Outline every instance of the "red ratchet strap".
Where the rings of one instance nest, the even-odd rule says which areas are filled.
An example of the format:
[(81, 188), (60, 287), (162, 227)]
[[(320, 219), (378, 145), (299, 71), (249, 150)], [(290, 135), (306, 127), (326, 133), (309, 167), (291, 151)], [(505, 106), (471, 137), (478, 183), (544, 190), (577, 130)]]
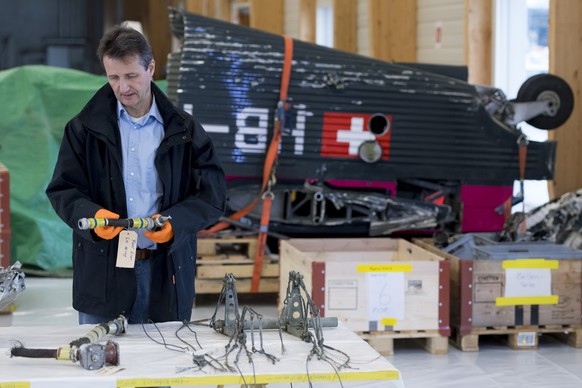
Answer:
[(274, 196), (271, 192), (266, 192), (263, 198), (263, 205), (261, 217), (261, 223), (257, 241), (256, 253), (254, 260), (253, 273), (250, 292), (254, 293), (258, 292), (262, 273), (264, 255), (266, 246), (268, 229), (270, 217), (272, 201)]
[[(522, 198), (524, 195), (524, 186), (525, 172), (527, 156), (528, 139), (523, 135), (517, 139), (518, 147), (519, 176), (520, 187)], [(513, 196), (511, 196), (504, 202), (503, 206), (505, 218), (508, 219), (511, 215), (512, 208), (513, 204)], [(526, 227), (525, 220), (520, 225), (520, 231), (525, 232)], [(522, 211), (525, 216), (525, 201), (526, 200), (522, 199)]]
[[(263, 265), (263, 260), (265, 251), (272, 201), (274, 196), (271, 190), (271, 186), (274, 180), (274, 168), (278, 157), (279, 147), (281, 140), (281, 126), (285, 119), (286, 103), (290, 77), (293, 52), (293, 40), (289, 37), (285, 35), (284, 40), (285, 50), (279, 100), (275, 117), (274, 130), (272, 139), (266, 154), (263, 171), (263, 178), (261, 188), (258, 196), (248, 205), (244, 208), (233, 214), (229, 218), (233, 220), (238, 220), (250, 212), (257, 204), (262, 197), (263, 203), (260, 228), (257, 243), (251, 286), (251, 292), (258, 292)], [(201, 234), (212, 234), (231, 226), (228, 222), (223, 221), (218, 223), (206, 230), (201, 232)]]
[(525, 171), (527, 156), (527, 149), (528, 143), (527, 139), (523, 138), (525, 139), (519, 141), (519, 149), (518, 153), (519, 161), (519, 167), (520, 181), (523, 182), (525, 178)]
[[(237, 221), (249, 213), (257, 204), (270, 181), (273, 169), (278, 156), (279, 145), (281, 141), (281, 123), (277, 116), (279, 109), (277, 110), (273, 136), (266, 154), (263, 171), (263, 176), (261, 188), (257, 197), (247, 206), (229, 216), (229, 219)], [(293, 53), (293, 42), (291, 37), (284, 36), (285, 47), (283, 67), (280, 90), (279, 103), (284, 105), (287, 97)], [(231, 225), (225, 221), (221, 221), (209, 228), (198, 233), (201, 235), (207, 235), (216, 233), (227, 228)]]
[(518, 152), (519, 164), (520, 184), (522, 199), (522, 207), (523, 219), (520, 225), (520, 232), (525, 233), (527, 228), (526, 229), (525, 208), (525, 199), (524, 186), (525, 172), (527, 156), (527, 152), (528, 140), (523, 134), (518, 140), (519, 151)]
[(263, 190), (266, 183), (268, 190), (262, 194), (263, 206), (261, 218), (261, 223), (258, 238), (251, 285), (251, 292), (258, 292), (263, 265), (263, 261), (265, 250), (272, 202), (274, 195), (271, 190), (271, 185), (274, 181), (274, 167), (278, 154), (279, 145), (281, 140), (281, 126), (285, 119), (285, 113), (287, 110), (286, 102), (289, 83), (290, 78), (293, 53), (293, 41), (289, 36), (284, 37), (285, 48), (284, 59), (279, 99), (274, 127), (274, 134), (268, 151), (263, 174)]

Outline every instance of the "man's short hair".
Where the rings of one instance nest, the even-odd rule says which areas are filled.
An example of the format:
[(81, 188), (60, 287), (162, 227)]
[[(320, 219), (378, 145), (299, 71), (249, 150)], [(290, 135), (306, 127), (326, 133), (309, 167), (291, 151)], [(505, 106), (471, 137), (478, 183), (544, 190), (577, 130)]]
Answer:
[(107, 31), (101, 39), (97, 51), (97, 55), (102, 64), (104, 56), (119, 60), (125, 60), (129, 57), (135, 55), (139, 56), (141, 64), (147, 69), (153, 58), (153, 55), (151, 47), (144, 36), (138, 31), (124, 24), (114, 26), (112, 29)]

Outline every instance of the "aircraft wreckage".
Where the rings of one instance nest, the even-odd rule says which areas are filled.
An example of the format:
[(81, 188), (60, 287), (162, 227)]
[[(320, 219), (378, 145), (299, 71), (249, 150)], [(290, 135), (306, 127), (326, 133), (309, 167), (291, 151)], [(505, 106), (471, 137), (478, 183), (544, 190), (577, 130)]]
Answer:
[[(272, 196), (269, 229), (288, 234), (385, 235), (397, 231), (446, 227), (456, 232), (501, 231), (505, 218), (503, 204), (518, 202), (513, 196), (513, 182), (518, 179), (549, 180), (554, 175), (555, 142), (528, 142), (516, 124), (525, 121), (540, 129), (555, 129), (567, 120), (573, 108), (573, 95), (567, 83), (554, 75), (545, 74), (532, 77), (523, 84), (515, 100), (509, 100), (500, 89), (468, 84), (466, 67), (387, 62), (328, 48), (233, 24), (171, 9), (170, 18), (174, 35), (181, 41), (181, 51), (169, 55), (168, 74), (168, 95), (179, 106), (199, 120), (213, 140), (228, 178), (228, 212), (237, 214), (265, 191)], [(257, 224), (261, 217), (261, 207), (258, 203), (240, 219)], [(269, 148), (280, 132), (275, 161), (269, 166)], [(527, 158), (518, 156), (525, 146)]]

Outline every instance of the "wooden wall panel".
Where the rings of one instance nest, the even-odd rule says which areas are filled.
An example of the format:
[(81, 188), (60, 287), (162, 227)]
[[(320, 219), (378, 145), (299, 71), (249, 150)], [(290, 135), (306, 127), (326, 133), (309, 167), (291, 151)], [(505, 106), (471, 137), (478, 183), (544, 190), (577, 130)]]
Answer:
[(370, 56), (370, 35), (368, 1), (366, 0), (358, 0), (357, 21), (357, 52), (359, 55)]
[(465, 65), (465, 55), (464, 51), (465, 41), (465, 0), (417, 0), (417, 18), (416, 22), (417, 34), (417, 61), (424, 63), (432, 63), (452, 65)]
[(226, 21), (230, 21), (231, 19), (231, 7), (230, 0), (212, 0), (216, 3), (214, 7), (214, 13), (215, 11), (214, 17), (221, 20)]
[(294, 39), (299, 39), (299, 33), (300, 17), (299, 19), (300, 6), (299, 2), (294, 0), (284, 0), (284, 34), (293, 38)]
[(167, 56), (172, 50), (172, 38), (167, 9), (168, 5), (178, 3), (171, 0), (166, 1), (152, 0), (125, 0), (123, 3), (123, 20), (132, 20), (141, 22), (144, 34), (148, 40), (152, 48), (156, 64), (154, 76), (156, 80), (165, 78), (165, 70), (167, 62)]
[[(303, 41), (314, 43), (316, 40), (316, 0), (299, 0), (299, 39)], [(286, 0), (289, 1), (297, 1), (295, 0)]]
[(208, 16), (209, 14), (208, 10), (209, 2), (211, 2), (211, 0), (184, 0), (184, 9), (186, 12), (195, 13), (201, 15)]
[(493, 81), (492, 76), (493, 61), (492, 60), (492, 27), (493, 23), (492, 8), (492, 2), (489, 0), (465, 0), (465, 62), (468, 67), (469, 79), (469, 83), (484, 85), (492, 85)]
[(389, 61), (416, 62), (416, 43), (417, 39), (416, 22), (417, 9), (416, 6), (416, 1), (404, 0), (368, 0), (368, 8), (370, 35), (370, 55), (378, 59)]
[(185, 11), (202, 15), (218, 19), (225, 21), (230, 21), (231, 8), (231, 4), (230, 0), (181, 0)]
[(357, 51), (357, 30), (356, 26), (357, 20), (357, 4), (356, 0), (334, 0), (333, 3), (333, 40), (333, 45), (335, 49), (341, 50), (354, 53)]
[(293, 38), (307, 42), (314, 43), (316, 40), (316, 0), (284, 0), (284, 34)]
[(574, 93), (574, 110), (572, 115), (566, 123), (561, 127), (549, 132), (549, 139), (557, 140), (556, 172), (554, 180), (550, 190), (550, 196), (558, 197), (565, 193), (582, 188), (582, 124), (582, 25), (582, 3), (578, 0), (550, 0), (549, 23), (550, 73), (560, 76), (568, 82)]
[(277, 34), (284, 34), (284, 19), (283, 15), (284, 5), (284, 0), (250, 0), (250, 27)]

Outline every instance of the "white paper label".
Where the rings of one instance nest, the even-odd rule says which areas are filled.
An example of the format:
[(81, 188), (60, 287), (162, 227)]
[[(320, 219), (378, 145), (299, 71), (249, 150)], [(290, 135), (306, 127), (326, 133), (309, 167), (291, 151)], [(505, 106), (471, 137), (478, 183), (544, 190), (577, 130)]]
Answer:
[(508, 268), (506, 271), (506, 276), (505, 297), (519, 297), (542, 296), (551, 296), (551, 270), (547, 268)]
[(383, 318), (389, 318), (404, 319), (404, 300), (405, 296), (404, 283), (404, 272), (385, 272), (381, 273), (367, 273), (368, 289), (368, 321), (379, 321)]
[(358, 310), (358, 284), (357, 280), (329, 280), (326, 291), (328, 298), (327, 310)]
[(536, 339), (537, 333), (533, 332), (520, 332), (519, 334), (518, 332), (517, 345), (519, 347), (527, 347), (536, 346)]
[(116, 267), (125, 268), (134, 268), (135, 261), (135, 257), (137, 246), (137, 233), (133, 231), (124, 230), (120, 232), (119, 237), (118, 251), (117, 254)]

